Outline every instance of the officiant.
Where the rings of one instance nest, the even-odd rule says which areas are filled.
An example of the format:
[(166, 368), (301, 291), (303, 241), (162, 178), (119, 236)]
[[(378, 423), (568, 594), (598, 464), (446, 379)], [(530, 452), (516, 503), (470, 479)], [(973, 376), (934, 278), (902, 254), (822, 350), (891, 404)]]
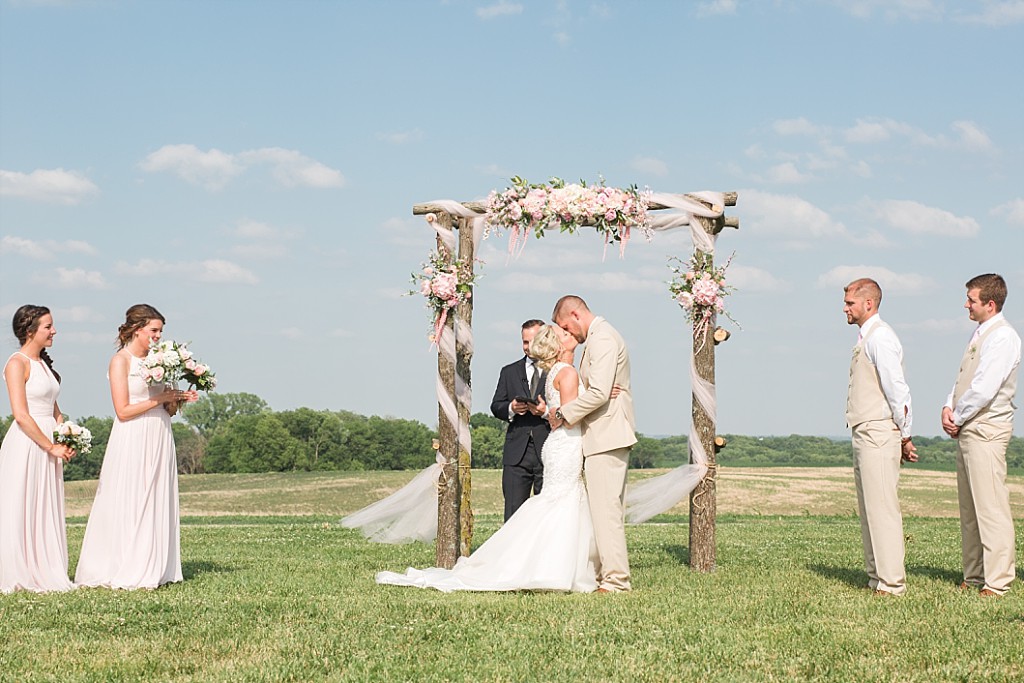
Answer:
[(494, 416), (508, 423), (503, 450), (502, 491), (504, 498), (504, 521), (508, 520), (529, 497), (540, 492), (543, 484), (543, 467), (541, 459), (541, 450), (550, 430), (548, 422), (541, 417), (545, 411), (544, 393), (545, 375), (527, 354), (531, 341), (545, 323), (541, 320), (531, 319), (521, 325), (521, 337), (524, 356), (501, 369), (490, 409)]

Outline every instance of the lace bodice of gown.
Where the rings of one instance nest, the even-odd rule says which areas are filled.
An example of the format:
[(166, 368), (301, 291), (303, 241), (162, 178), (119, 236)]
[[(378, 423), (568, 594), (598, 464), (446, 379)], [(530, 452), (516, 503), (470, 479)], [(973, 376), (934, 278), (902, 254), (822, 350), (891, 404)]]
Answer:
[[(569, 427), (563, 425), (551, 432), (542, 449), (542, 460), (544, 468), (544, 486), (541, 495), (561, 495), (574, 490), (582, 485), (582, 456), (581, 433), (579, 426)], [(571, 366), (563, 362), (558, 362), (549, 370), (545, 393), (547, 404), (552, 411), (561, 406), (561, 395), (553, 382), (562, 369)]]

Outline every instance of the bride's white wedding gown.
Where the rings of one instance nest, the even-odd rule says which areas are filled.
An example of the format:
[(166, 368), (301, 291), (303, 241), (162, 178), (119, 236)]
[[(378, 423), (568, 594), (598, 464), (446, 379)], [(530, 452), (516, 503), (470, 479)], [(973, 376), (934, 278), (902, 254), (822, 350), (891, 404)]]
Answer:
[[(378, 583), (437, 589), (446, 592), (459, 590), (480, 591), (537, 590), (591, 592), (597, 589), (595, 565), (596, 548), (586, 492), (582, 475), (583, 458), (580, 427), (562, 427), (552, 431), (545, 442), (541, 456), (544, 467), (544, 485), (541, 493), (528, 499), (503, 526), (470, 556), (459, 558), (453, 569), (431, 568), (421, 570), (410, 568), (403, 574), (382, 571), (375, 576)], [(547, 381), (546, 396), (552, 411), (561, 405), (559, 393), (553, 384), (554, 377), (568, 364), (559, 362), (552, 367)]]

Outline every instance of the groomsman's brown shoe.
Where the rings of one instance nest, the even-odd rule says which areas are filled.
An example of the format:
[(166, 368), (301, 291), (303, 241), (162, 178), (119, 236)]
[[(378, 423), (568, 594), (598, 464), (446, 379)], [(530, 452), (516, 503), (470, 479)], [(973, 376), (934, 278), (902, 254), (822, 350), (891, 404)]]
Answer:
[(890, 596), (895, 597), (895, 594), (891, 592), (879, 589), (873, 591), (873, 596), (883, 597)]
[(990, 589), (984, 588), (979, 593), (980, 596), (985, 597), (1002, 597), (1002, 594), (996, 592)]
[(600, 594), (613, 593), (614, 591), (601, 587), (602, 588), (598, 588), (595, 592)]
[(965, 581), (962, 581), (958, 586), (959, 591), (966, 591), (976, 589), (976, 586), (972, 585)]

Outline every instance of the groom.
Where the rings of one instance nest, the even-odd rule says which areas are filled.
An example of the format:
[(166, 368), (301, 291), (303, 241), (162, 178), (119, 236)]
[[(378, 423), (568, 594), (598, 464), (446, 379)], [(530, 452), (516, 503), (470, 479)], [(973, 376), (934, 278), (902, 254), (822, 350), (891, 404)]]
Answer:
[[(623, 592), (631, 589), (624, 523), (624, 498), (629, 455), (632, 447), (637, 442), (630, 384), (630, 363), (627, 348), (621, 336), (604, 318), (595, 316), (581, 297), (567, 294), (557, 301), (552, 318), (554, 322), (586, 346), (580, 362), (580, 374), (585, 388), (575, 400), (559, 407), (551, 421), (552, 429), (564, 422), (571, 424), (581, 423), (585, 476), (598, 554), (598, 592)], [(609, 397), (614, 385), (620, 386), (621, 392), (614, 400)]]

